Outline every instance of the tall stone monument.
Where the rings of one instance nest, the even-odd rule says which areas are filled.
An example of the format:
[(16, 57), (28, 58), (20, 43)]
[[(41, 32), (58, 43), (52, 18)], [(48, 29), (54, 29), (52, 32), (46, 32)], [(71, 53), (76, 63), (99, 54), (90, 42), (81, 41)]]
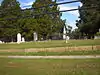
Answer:
[(36, 32), (34, 32), (34, 41), (37, 41), (38, 40), (38, 36)]
[(63, 32), (63, 38), (65, 41), (66, 37), (66, 29), (64, 25)]
[(20, 44), (21, 42), (21, 34), (19, 32), (17, 35), (17, 43)]
[(2, 44), (3, 43), (0, 39), (0, 44)]

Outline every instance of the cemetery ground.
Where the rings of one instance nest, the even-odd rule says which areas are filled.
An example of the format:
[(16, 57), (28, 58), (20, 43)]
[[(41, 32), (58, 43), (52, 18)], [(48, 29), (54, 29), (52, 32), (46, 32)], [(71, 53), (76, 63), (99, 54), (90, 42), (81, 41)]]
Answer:
[(98, 59), (16, 59), (8, 58), (10, 59), (6, 58), (0, 58), (0, 75), (100, 75), (100, 59), (96, 58)]
[[(51, 59), (45, 58), (38, 58), (40, 59), (33, 58), (27, 59), (29, 58), (22, 59), (24, 58), (8, 58), (0, 57), (0, 75), (100, 75), (100, 58), (91, 58), (85, 59), (87, 58), (81, 59), (69, 59), (57, 59), (55, 58), (56, 59), (49, 58)], [(91, 55), (95, 56), (96, 55), (100, 55), (100, 40), (69, 40), (66, 44), (64, 40), (57, 40), (55, 41), (50, 41), (34, 42), (30, 42), (18, 44), (14, 43), (2, 44), (0, 44), (0, 56), (33, 56), (48, 56), (50, 55), (55, 56), (59, 56), (80, 55)]]
[(100, 39), (96, 40), (68, 40), (68, 43), (65, 43), (65, 40), (56, 40), (44, 41), (32, 42), (20, 43), (22, 44), (12, 43), (0, 44), (0, 55), (7, 55), (5, 56), (10, 55), (19, 55), (30, 56), (28, 55), (32, 56), (35, 55), (40, 56), (38, 55), (43, 56), (47, 56), (51, 55), (55, 56), (60, 55), (60, 56), (65, 55), (100, 55)]

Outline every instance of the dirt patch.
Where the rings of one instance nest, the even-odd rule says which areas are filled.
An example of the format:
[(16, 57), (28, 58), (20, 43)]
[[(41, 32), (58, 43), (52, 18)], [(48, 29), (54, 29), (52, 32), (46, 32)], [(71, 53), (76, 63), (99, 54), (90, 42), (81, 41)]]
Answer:
[(74, 46), (66, 47), (62, 47), (48, 48), (33, 48), (21, 50), (19, 48), (18, 50), (14, 49), (4, 50), (0, 50), (0, 52), (58, 52), (71, 51), (81, 51), (94, 50), (100, 50), (100, 45), (95, 45), (97, 46)]
[(37, 48), (25, 49), (25, 52), (58, 52), (71, 51), (85, 51), (89, 50), (87, 51), (92, 50), (100, 50), (100, 45), (98, 46), (81, 46), (75, 47), (77, 46), (73, 47), (63, 47), (49, 48)]
[(6, 50), (0, 50), (0, 52), (24, 52), (26, 50), (18, 49), (10, 49)]
[(16, 68), (21, 66), (21, 64), (13, 62), (8, 62), (6, 66), (4, 67), (12, 68)]

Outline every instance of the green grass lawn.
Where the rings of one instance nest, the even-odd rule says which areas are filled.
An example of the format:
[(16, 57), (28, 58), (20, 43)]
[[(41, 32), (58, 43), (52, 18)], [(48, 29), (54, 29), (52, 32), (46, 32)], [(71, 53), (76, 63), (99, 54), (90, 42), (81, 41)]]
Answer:
[(0, 44), (0, 50), (3, 49), (22, 49), (35, 48), (49, 48), (60, 47), (73, 46), (85, 46), (96, 45), (100, 45), (100, 40), (69, 40), (67, 44), (66, 44), (64, 40), (55, 40), (57, 41), (54, 40), (52, 41), (48, 41), (42, 42), (44, 41), (40, 42), (30, 42), (18, 44)]
[(17, 56), (15, 55), (22, 56), (59, 56), (72, 55), (100, 55), (100, 50), (90, 50), (88, 51), (72, 51), (58, 52), (0, 52), (1, 57), (2, 56), (7, 56), (14, 55)]
[(0, 58), (0, 75), (100, 75), (100, 59), (12, 59), (4, 58)]

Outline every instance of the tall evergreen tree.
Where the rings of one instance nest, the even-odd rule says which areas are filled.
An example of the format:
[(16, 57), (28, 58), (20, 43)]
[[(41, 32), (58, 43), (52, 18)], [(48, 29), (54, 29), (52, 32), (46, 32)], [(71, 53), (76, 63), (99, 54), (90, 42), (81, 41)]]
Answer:
[(80, 19), (81, 20), (77, 21), (77, 25), (82, 34), (84, 34), (88, 36), (88, 38), (89, 38), (93, 37), (96, 32), (98, 32), (98, 31), (100, 27), (99, 22), (100, 24), (100, 0), (81, 0), (81, 1), (83, 5), (83, 6), (79, 8), (81, 9), (88, 7), (91, 7), (89, 8), (93, 7), (97, 7), (92, 9), (87, 10), (85, 9), (86, 10), (81, 10), (79, 11), (80, 15)]
[(17, 24), (17, 20), (19, 19), (15, 19), (13, 18), (17, 18), (21, 16), (21, 10), (19, 2), (16, 0), (3, 0), (2, 4), (1, 2), (0, 15), (0, 21), (1, 19), (0, 24), (0, 32), (1, 30), (0, 35), (1, 33), (0, 38), (3, 38), (4, 41), (15, 41), (16, 37), (16, 35), (19, 31), (19, 26)]
[[(56, 1), (48, 0), (36, 0), (36, 1), (32, 6), (33, 8), (37, 8), (33, 10), (33, 14), (43, 14), (41, 15), (37, 15), (33, 17), (37, 20), (38, 26), (37, 25), (38, 29), (38, 31), (37, 29), (40, 39), (42, 36), (43, 39), (47, 39), (48, 36), (52, 35), (52, 34), (57, 32), (58, 33), (62, 32), (61, 31), (62, 26), (63, 28), (63, 21), (59, 18), (61, 18), (61, 13), (57, 13), (49, 14), (47, 14), (51, 12), (55, 12), (59, 11), (58, 6), (55, 6), (51, 4), (56, 4)], [(47, 7), (42, 7), (45, 6)], [(41, 7), (43, 8), (40, 8)]]

